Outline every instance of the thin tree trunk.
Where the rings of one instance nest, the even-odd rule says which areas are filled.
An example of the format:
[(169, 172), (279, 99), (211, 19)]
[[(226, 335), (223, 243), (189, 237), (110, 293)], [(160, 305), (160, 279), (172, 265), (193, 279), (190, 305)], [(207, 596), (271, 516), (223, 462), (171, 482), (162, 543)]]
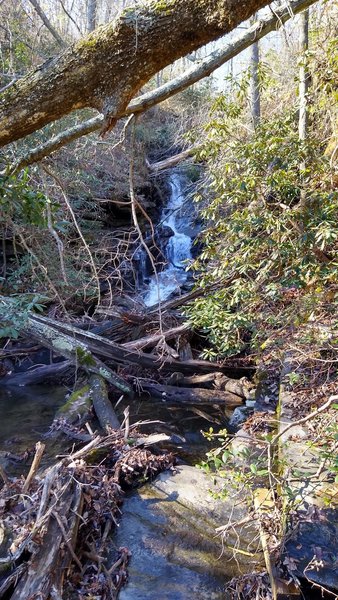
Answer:
[[(250, 48), (251, 52), (250, 61), (250, 98), (251, 112), (252, 122), (254, 130), (257, 128), (261, 116), (260, 99), (259, 72), (259, 45), (258, 41), (255, 41)], [(251, 23), (254, 24), (255, 21), (255, 17)]]
[(87, 13), (87, 32), (89, 33), (95, 30), (96, 26), (97, 12), (97, 0), (88, 0)]
[(38, 1), (39, 0), (29, 0), (32, 5), (40, 18), (46, 27), (57, 42), (61, 47), (66, 47), (65, 43), (61, 37), (52, 25), (50, 21), (47, 16), (42, 9)]
[(309, 74), (307, 60), (307, 56), (309, 37), (309, 11), (308, 9), (300, 14), (300, 29), (299, 36), (300, 54), (299, 83), (299, 138), (301, 141), (305, 141), (307, 137), (308, 121), (308, 100), (309, 78)]
[[(305, 142), (307, 138), (308, 122), (308, 102), (309, 74), (307, 60), (307, 56), (309, 36), (309, 10), (306, 10), (300, 14), (300, 27), (299, 34), (300, 56), (299, 79), (299, 139), (301, 142)], [(300, 194), (300, 206), (304, 208), (306, 204), (306, 190), (303, 182)], [(304, 173), (307, 164), (303, 161), (300, 165), (300, 169), (301, 173)]]

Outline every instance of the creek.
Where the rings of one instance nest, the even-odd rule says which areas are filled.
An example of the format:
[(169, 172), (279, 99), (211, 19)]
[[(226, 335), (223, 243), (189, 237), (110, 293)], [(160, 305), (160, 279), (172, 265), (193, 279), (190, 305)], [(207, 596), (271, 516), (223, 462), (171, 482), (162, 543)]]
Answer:
[[(160, 220), (159, 226), (163, 231), (166, 227), (170, 237), (163, 249), (163, 253), (166, 260), (166, 264), (163, 270), (157, 273), (152, 275), (146, 287), (143, 297), (145, 305), (149, 307), (153, 306), (160, 302), (167, 300), (171, 294), (178, 292), (186, 282), (188, 277), (188, 273), (186, 269), (192, 257), (191, 253), (193, 229), (191, 206), (187, 206), (184, 190), (185, 186), (185, 182), (183, 177), (178, 171), (173, 171), (169, 176), (168, 180), (170, 191), (168, 202), (163, 208)], [(146, 261), (142, 260), (141, 264), (145, 270)], [(146, 273), (143, 273), (143, 279), (146, 279)]]
[[(149, 484), (130, 494), (125, 501), (121, 523), (112, 540), (112, 546), (130, 546), (132, 554), (130, 565), (130, 583), (121, 591), (121, 600), (153, 600), (157, 599), (184, 600), (197, 597), (203, 600), (224, 598), (223, 588), (225, 581), (234, 574), (233, 566), (220, 559), (222, 552), (221, 542), (214, 539), (214, 529), (219, 523), (220, 504), (214, 505), (208, 492), (209, 481), (205, 479), (205, 474), (192, 466), (202, 459), (209, 447), (200, 430), (207, 430), (214, 421), (182, 408), (168, 408), (161, 400), (145, 397), (130, 403), (130, 421), (157, 420), (162, 423), (148, 426), (148, 434), (154, 430), (176, 435), (176, 443), (171, 449), (177, 454), (180, 463), (186, 463), (176, 475), (167, 474), (162, 481), (163, 488), (159, 490)], [(0, 388), (0, 463), (9, 474), (27, 473), (27, 463), (13, 462), (13, 457), (33, 448), (36, 441), (42, 440), (57, 410), (63, 404), (67, 389), (61, 386), (51, 387), (40, 386), (23, 388)], [(170, 191), (167, 204), (163, 207), (158, 227), (168, 231), (166, 243), (161, 249), (166, 260), (163, 270), (150, 277), (144, 257), (138, 262), (143, 271), (138, 279), (143, 282), (141, 289), (146, 306), (153, 306), (176, 293), (186, 284), (189, 276), (186, 267), (192, 257), (192, 241), (195, 234), (191, 208), (185, 204), (185, 180), (178, 171), (172, 171), (168, 181)], [(125, 405), (121, 404), (117, 411), (122, 418)], [(210, 516), (214, 510), (216, 521), (210, 521)], [(171, 487), (173, 482), (177, 482), (177, 487)], [(171, 488), (167, 493), (165, 485)], [(203, 504), (204, 510), (198, 513)]]

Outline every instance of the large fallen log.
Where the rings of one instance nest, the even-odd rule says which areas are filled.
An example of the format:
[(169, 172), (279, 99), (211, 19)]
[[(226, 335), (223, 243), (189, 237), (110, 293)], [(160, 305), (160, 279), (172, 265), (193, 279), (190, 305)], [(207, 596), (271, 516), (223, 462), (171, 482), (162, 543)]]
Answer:
[(208, 390), (200, 388), (186, 388), (161, 385), (148, 382), (142, 382), (139, 393), (143, 394), (146, 393), (153, 397), (158, 398), (167, 404), (179, 405), (183, 404), (188, 405), (214, 405), (232, 407), (240, 406), (243, 402), (243, 398), (229, 391), (215, 390)]
[[(108, 358), (116, 364), (136, 364), (144, 368), (171, 372), (178, 371), (189, 374), (196, 373), (205, 373), (219, 371), (225, 374), (241, 377), (250, 375), (255, 373), (255, 367), (251, 366), (243, 366), (231, 365), (201, 360), (189, 360), (183, 361), (172, 359), (159, 358), (159, 356), (152, 354), (147, 354), (140, 351), (136, 351), (128, 350), (124, 345), (118, 344), (89, 332), (79, 331), (71, 325), (55, 321), (46, 317), (42, 317), (39, 315), (34, 315), (33, 320), (37, 322), (45, 323), (58, 330), (67, 334), (73, 341), (78, 340), (85, 344), (89, 351), (100, 356)], [(30, 333), (33, 337), (35, 331), (32, 329)]]
[(171, 357), (166, 358), (153, 354), (148, 354), (139, 350), (134, 351), (91, 332), (80, 330), (69, 324), (56, 321), (52, 319), (35, 314), (31, 312), (21, 315), (14, 311), (13, 316), (13, 300), (0, 296), (0, 312), (7, 323), (13, 321), (22, 334), (32, 340), (36, 341), (75, 364), (77, 368), (81, 368), (88, 373), (100, 375), (123, 393), (132, 395), (133, 391), (128, 383), (97, 358), (99, 356), (107, 358), (109, 362), (118, 365), (134, 364), (147, 369), (166, 372), (173, 372), (178, 371), (189, 374), (204, 373), (215, 371), (220, 371), (225, 374), (238, 377), (253, 374), (255, 370), (254, 367), (241, 367), (199, 360), (191, 360), (181, 361)]
[[(77, 332), (76, 328), (72, 328), (73, 334), (73, 338), (60, 331), (54, 326), (58, 323), (50, 319), (38, 319), (33, 316), (28, 316), (22, 327), (22, 332), (36, 340), (42, 345), (46, 346), (56, 353), (65, 357), (90, 374), (96, 374), (101, 376), (111, 384), (117, 388), (122, 392), (132, 396), (133, 392), (131, 386), (93, 355), (89, 347), (77, 338), (84, 335), (90, 335), (95, 337), (95, 334), (89, 334), (89, 332)], [(55, 325), (52, 327), (50, 322)]]

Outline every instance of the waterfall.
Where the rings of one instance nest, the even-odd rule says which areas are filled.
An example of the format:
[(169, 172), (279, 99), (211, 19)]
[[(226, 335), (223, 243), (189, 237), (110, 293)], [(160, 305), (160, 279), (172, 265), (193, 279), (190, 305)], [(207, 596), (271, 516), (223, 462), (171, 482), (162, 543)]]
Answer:
[(169, 240), (165, 250), (165, 257), (167, 261), (167, 265), (165, 269), (157, 274), (157, 278), (154, 274), (151, 278), (144, 297), (144, 302), (146, 306), (152, 306), (159, 302), (167, 299), (173, 292), (178, 291), (187, 279), (188, 275), (186, 271), (186, 261), (191, 259), (191, 251), (192, 241), (191, 237), (184, 232), (190, 225), (187, 221), (187, 216), (182, 209), (185, 199), (183, 191), (182, 177), (178, 172), (173, 172), (169, 177), (170, 193), (168, 203), (163, 209), (160, 222), (162, 226), (170, 227), (173, 233)]

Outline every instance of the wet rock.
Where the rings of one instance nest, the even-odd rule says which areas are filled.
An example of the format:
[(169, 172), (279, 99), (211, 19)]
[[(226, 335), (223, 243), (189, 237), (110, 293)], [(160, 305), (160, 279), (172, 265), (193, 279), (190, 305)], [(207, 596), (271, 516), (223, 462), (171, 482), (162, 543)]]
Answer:
[(337, 549), (338, 547), (338, 509), (319, 509), (312, 507), (293, 533), (292, 538), (287, 541), (285, 551), (284, 563), (292, 574), (299, 578), (304, 579), (330, 590), (338, 591)]
[[(235, 506), (231, 499), (224, 500), (214, 499), (208, 490), (220, 490), (219, 482), (215, 487), (212, 478), (197, 468), (184, 465), (176, 468), (175, 473), (167, 472), (163, 474), (153, 483), (145, 486), (126, 500), (124, 504), (122, 521), (114, 541), (115, 546), (127, 546), (132, 553), (129, 569), (129, 584), (120, 592), (120, 600), (185, 600), (196, 598), (200, 600), (224, 600), (223, 588), (226, 581), (241, 571), (245, 572), (257, 566), (261, 558), (257, 544), (257, 533), (252, 526), (242, 527), (239, 537), (233, 532), (229, 539), (223, 545), (221, 536), (216, 536), (215, 529), (229, 522), (242, 520), (246, 513), (245, 506)], [(237, 553), (234, 557), (234, 547), (244, 550), (245, 554)]]

